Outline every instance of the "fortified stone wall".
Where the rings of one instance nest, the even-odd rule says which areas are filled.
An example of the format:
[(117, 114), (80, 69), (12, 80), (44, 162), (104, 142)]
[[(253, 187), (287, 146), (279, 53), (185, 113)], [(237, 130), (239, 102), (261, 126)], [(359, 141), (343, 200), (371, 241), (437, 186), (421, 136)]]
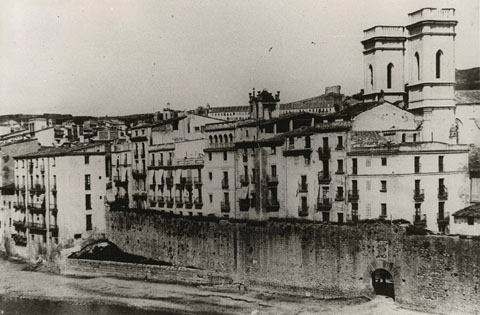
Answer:
[(361, 223), (355, 226), (342, 226), (321, 224), (269, 222), (244, 223), (205, 221), (163, 217), (157, 212), (143, 211), (111, 211), (107, 212), (107, 237), (124, 251), (171, 263), (176, 266), (198, 268), (228, 276), (235, 282), (242, 282), (248, 287), (263, 288), (302, 294), (308, 291), (319, 297), (327, 298), (352, 297), (374, 294), (370, 273), (380, 268), (388, 271), (393, 275), (396, 301), (410, 307), (444, 313), (456, 312), (478, 314), (480, 307), (477, 290), (479, 286), (480, 251), (479, 240), (454, 237), (407, 235), (405, 227), (383, 223)]

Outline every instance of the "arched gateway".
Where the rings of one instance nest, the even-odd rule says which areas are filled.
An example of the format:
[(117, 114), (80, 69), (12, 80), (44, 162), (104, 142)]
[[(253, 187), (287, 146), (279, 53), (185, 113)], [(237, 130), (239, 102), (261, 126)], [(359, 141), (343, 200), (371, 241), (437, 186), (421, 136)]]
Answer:
[(394, 284), (393, 278), (392, 274), (388, 271), (384, 269), (377, 269), (371, 273), (372, 283), (373, 288), (375, 291), (376, 295), (382, 295), (390, 297), (395, 299)]

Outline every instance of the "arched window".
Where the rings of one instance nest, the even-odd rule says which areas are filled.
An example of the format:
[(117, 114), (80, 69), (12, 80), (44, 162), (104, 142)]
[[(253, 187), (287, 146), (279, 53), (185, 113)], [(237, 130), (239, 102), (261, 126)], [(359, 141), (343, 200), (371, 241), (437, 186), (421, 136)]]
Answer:
[(444, 53), (440, 50), (438, 50), (436, 54), (436, 78), (439, 79), (441, 75), (441, 58), (443, 54)]
[(218, 138), (216, 134), (214, 137), (215, 144), (216, 143), (218, 143)]
[(233, 142), (233, 135), (231, 134), (229, 134), (229, 138), (230, 142)]
[(209, 137), (210, 144), (213, 143), (213, 138), (214, 137), (210, 136)]
[(387, 67), (387, 89), (391, 89), (392, 87), (392, 78), (393, 64), (391, 63), (389, 63)]
[(415, 54), (416, 64), (416, 68), (417, 80), (420, 80), (420, 57), (417, 51)]
[(402, 141), (403, 143), (406, 142), (406, 134), (402, 134)]
[(228, 137), (225, 133), (224, 138), (224, 142), (227, 143), (228, 141)]
[(223, 136), (221, 135), (219, 135), (219, 143), (222, 143), (223, 141)]
[(370, 85), (373, 90), (374, 79), (373, 74), (373, 66), (371, 65), (369, 65), (369, 69), (370, 81)]

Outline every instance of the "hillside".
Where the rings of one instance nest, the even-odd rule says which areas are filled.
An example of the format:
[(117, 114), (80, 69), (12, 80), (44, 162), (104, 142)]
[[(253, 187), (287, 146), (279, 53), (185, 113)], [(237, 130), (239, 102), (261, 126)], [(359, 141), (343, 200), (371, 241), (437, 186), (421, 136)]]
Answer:
[(456, 83), (456, 89), (459, 90), (480, 90), (480, 67), (475, 67), (475, 68), (459, 70), (458, 69), (455, 71)]

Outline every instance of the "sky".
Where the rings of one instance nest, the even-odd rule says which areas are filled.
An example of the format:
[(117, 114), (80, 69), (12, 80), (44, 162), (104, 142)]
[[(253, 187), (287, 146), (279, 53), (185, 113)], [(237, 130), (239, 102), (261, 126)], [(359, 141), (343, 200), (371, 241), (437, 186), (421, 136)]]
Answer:
[(287, 102), (323, 94), (326, 86), (341, 85), (343, 93), (350, 95), (358, 92), (363, 86), (363, 63), (362, 46), (363, 30), (374, 25), (408, 25), (408, 13), (424, 7), (456, 7), (456, 17), (459, 23), (456, 29), (456, 69), (462, 69), (480, 66), (480, 0), (267, 0), (171, 0), (0, 0), (0, 114), (13, 114), (68, 113), (76, 115), (119, 115), (159, 111), (169, 103), (173, 109), (189, 109), (208, 104), (215, 106), (248, 105), (248, 93), (254, 88), (281, 92), (281, 102)]

